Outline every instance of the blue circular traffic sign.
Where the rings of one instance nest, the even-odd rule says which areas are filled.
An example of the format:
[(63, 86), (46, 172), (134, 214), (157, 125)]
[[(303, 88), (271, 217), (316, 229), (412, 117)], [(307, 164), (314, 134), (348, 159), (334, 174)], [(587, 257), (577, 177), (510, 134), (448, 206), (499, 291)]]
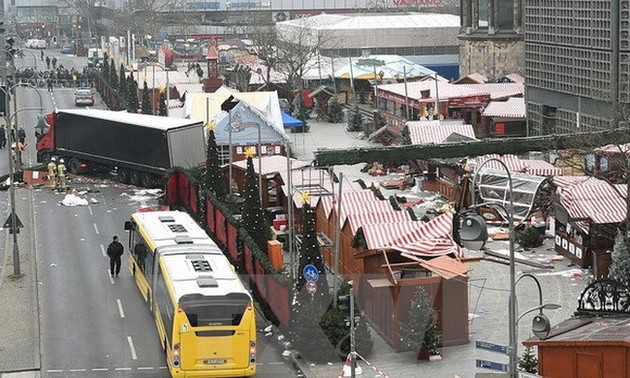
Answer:
[(303, 272), (303, 276), (306, 281), (310, 282), (314, 282), (318, 281), (319, 273), (317, 269), (314, 265), (310, 264), (309, 264), (304, 267)]

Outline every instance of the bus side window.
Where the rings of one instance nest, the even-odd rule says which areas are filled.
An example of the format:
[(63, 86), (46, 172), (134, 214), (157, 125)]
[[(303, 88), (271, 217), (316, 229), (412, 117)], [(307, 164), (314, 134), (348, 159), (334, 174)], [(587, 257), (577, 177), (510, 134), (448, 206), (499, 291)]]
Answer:
[(145, 268), (145, 262), (148, 254), (148, 248), (144, 242), (140, 239), (136, 243), (133, 249), (133, 254), (136, 260), (141, 271), (146, 275)]
[[(144, 273), (148, 280), (150, 287), (153, 283), (152, 280), (154, 265), (155, 255), (154, 253), (148, 253), (146, 254), (145, 263), (145, 269)], [(148, 252), (148, 249), (145, 244), (145, 246), (146, 247)]]

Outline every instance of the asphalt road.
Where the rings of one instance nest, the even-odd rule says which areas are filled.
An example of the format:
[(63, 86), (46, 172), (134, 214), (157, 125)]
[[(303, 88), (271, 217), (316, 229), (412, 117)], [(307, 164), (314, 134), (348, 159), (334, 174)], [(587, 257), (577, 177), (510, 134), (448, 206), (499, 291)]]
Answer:
[[(125, 242), (124, 221), (139, 207), (156, 203), (150, 199), (140, 202), (132, 199), (135, 188), (113, 182), (107, 178), (70, 177), (68, 187), (80, 190), (92, 189), (87, 198), (95, 198), (99, 203), (88, 206), (68, 207), (59, 205), (64, 196), (45, 189), (33, 189), (35, 233), (37, 249), (37, 273), (41, 336), (41, 377), (169, 377), (153, 319), (128, 270), (125, 254), (120, 278), (109, 278), (108, 263), (104, 250), (115, 233)], [(276, 342), (262, 333), (265, 324), (261, 322), (258, 327), (259, 365), (257, 377), (295, 377), (295, 371), (282, 357)], [(65, 108), (75, 108), (72, 88), (55, 88), (52, 93), (41, 87), (39, 93), (45, 112)], [(25, 165), (36, 165), (34, 128), (39, 112), (29, 111), (18, 114), (18, 122), (27, 132), (26, 152), (23, 158)], [(31, 88), (18, 88), (18, 108), (40, 106), (40, 97)], [(46, 55), (57, 55), (59, 64), (69, 67), (81, 68), (86, 57), (61, 56), (58, 51), (45, 50)], [(0, 214), (8, 214), (8, 192), (0, 192)], [(8, 173), (8, 156), (5, 150), (0, 150), (0, 172)], [(32, 65), (34, 60), (29, 53), (22, 59)], [(105, 109), (103, 103), (98, 99), (94, 107)], [(0, 233), (0, 245), (4, 245), (5, 233)], [(23, 189), (18, 189), (18, 196), (26, 195)]]

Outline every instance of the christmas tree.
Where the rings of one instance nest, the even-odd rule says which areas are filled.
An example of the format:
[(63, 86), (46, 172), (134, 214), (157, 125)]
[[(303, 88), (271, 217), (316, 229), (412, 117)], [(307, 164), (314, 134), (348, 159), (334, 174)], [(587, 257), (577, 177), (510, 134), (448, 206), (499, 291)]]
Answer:
[(166, 89), (162, 87), (159, 90), (160, 93), (158, 107), (158, 115), (161, 116), (167, 116), (166, 92)]
[[(302, 241), (299, 251), (299, 273), (296, 285), (296, 291), (301, 296), (305, 295), (328, 306), (331, 301), (330, 293), (326, 277), (325, 266), (317, 237), (314, 212), (310, 204), (310, 194), (302, 191), (301, 196), (303, 204), (302, 210), (303, 218)], [(319, 274), (316, 284), (316, 292), (312, 295), (307, 293), (305, 286), (306, 281), (302, 273), (306, 265), (311, 265), (315, 267)]]
[(359, 103), (362, 104), (366, 104), (367, 100), (367, 97), (365, 92), (360, 92), (358, 98), (359, 96)]
[(410, 135), (409, 127), (407, 123), (406, 122), (401, 131), (402, 144), (405, 145), (411, 145), (412, 143)]
[(363, 128), (363, 120), (362, 115), (359, 110), (358, 106), (355, 106), (352, 110), (352, 112), (348, 121), (348, 122), (347, 130), (352, 132), (361, 131)]
[(101, 69), (101, 73), (104, 81), (109, 84), (110, 80), (109, 76), (110, 74), (109, 62), (109, 58), (107, 53), (104, 53), (103, 65), (102, 65)]
[(110, 70), (109, 79), (110, 85), (116, 92), (118, 89), (118, 75), (115, 68), (115, 65), (112, 57), (112, 61), (110, 65), (109, 64)]
[(270, 229), (264, 214), (259, 196), (258, 181), (254, 171), (253, 158), (255, 153), (253, 148), (248, 148), (245, 153), (247, 160), (247, 168), (245, 176), (245, 186), (243, 196), (244, 199), (242, 213), (242, 224), (249, 234), (255, 241), (259, 248), (263, 251), (267, 252), (267, 242), (270, 238)]
[(123, 61), (121, 60), (120, 64), (119, 75), (119, 90), (120, 98), (124, 99), (125, 104), (124, 104), (126, 109), (127, 107), (127, 99), (128, 101), (127, 92), (127, 87), (128, 85), (125, 73), (125, 69)]
[(128, 84), (127, 89), (127, 111), (131, 113), (137, 113), (139, 107), (137, 83), (133, 77), (133, 75), (130, 75), (127, 80)]
[(409, 309), (409, 317), (407, 321), (400, 324), (400, 330), (401, 344), (404, 349), (416, 351), (422, 349), (428, 349), (430, 353), (437, 354), (439, 351), (440, 340), (439, 333), (436, 326), (437, 322), (437, 313), (433, 308), (429, 297), (422, 287), (418, 285)]
[(338, 358), (335, 349), (335, 345), (331, 343), (322, 325), (325, 321), (325, 317), (324, 313), (327, 306), (317, 301), (313, 301), (306, 299), (301, 301), (295, 298), (292, 305), (291, 320), (288, 334), (293, 348), (300, 352), (302, 356), (310, 361), (317, 362), (326, 362)]
[(336, 95), (329, 100), (328, 105), (328, 122), (333, 123), (338, 123), (342, 122), (343, 118), (343, 112), (341, 106), (338, 101), (336, 97)]
[(538, 360), (536, 356), (532, 347), (525, 347), (523, 354), (518, 363), (518, 367), (523, 371), (529, 373), (534, 373), (534, 374), (538, 373), (537, 364), (538, 366)]
[(608, 277), (630, 287), (630, 255), (625, 237), (621, 231), (617, 233), (611, 257), (611, 262)]
[(208, 131), (208, 141), (206, 161), (205, 181), (206, 189), (214, 193), (217, 198), (225, 198), (226, 192), (223, 174), (219, 166), (219, 161), (216, 140), (214, 132), (215, 125), (210, 122), (206, 128)]
[(147, 79), (145, 76), (144, 80), (144, 84), (142, 94), (142, 113), (145, 114), (152, 114), (152, 105), (151, 101), (148, 87), (147, 83)]

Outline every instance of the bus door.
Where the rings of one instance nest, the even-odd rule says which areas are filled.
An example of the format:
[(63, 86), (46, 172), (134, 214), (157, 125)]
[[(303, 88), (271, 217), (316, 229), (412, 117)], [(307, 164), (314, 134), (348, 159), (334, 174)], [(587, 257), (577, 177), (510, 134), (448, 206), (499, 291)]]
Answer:
[(255, 347), (255, 343), (250, 345), (251, 340), (255, 340), (255, 335), (250, 335), (251, 323), (255, 321), (250, 297), (241, 293), (233, 293), (223, 297), (209, 297), (196, 294), (182, 297), (180, 301), (180, 306), (190, 324), (183, 324), (180, 330), (181, 354), (182, 358), (181, 365), (181, 370), (208, 370), (245, 369), (249, 366), (251, 357), (255, 361), (255, 353), (250, 356), (250, 347)]

